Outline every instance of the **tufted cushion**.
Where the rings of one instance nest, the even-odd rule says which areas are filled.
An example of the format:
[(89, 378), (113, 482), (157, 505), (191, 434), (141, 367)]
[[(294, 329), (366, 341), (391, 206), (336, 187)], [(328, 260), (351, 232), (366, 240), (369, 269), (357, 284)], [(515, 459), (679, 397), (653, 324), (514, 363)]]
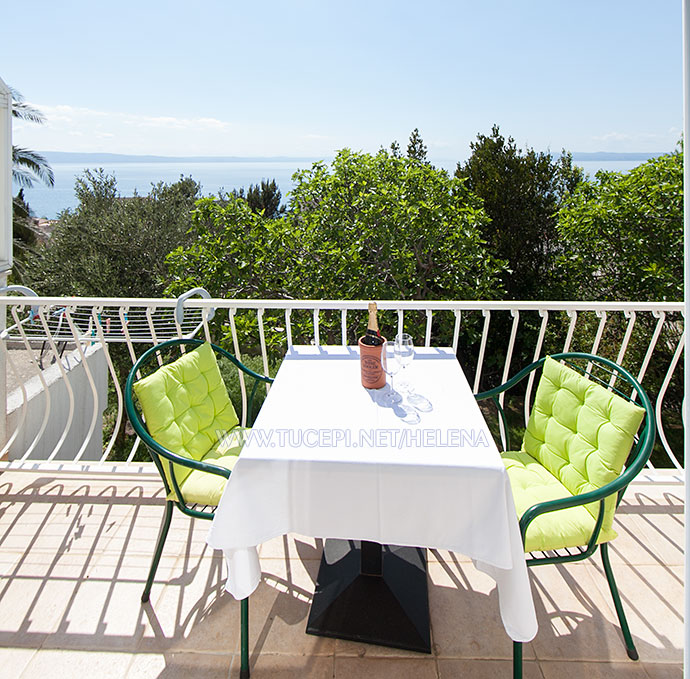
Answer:
[[(217, 506), (224, 490), (227, 480), (222, 476), (198, 470), (191, 470), (179, 487), (186, 502), (212, 506)], [(237, 462), (241, 449), (245, 441), (248, 428), (236, 427), (218, 444), (214, 446), (203, 456), (202, 461), (206, 462), (232, 470)], [(173, 489), (167, 497), (171, 500), (178, 500), (177, 495)]]
[[(596, 489), (612, 481), (620, 474), (645, 413), (644, 409), (624, 399), (559, 362), (547, 356), (524, 437), (521, 451), (530, 455), (558, 480), (570, 494), (579, 494)], [(602, 531), (611, 531), (616, 498), (612, 496), (607, 499)], [(595, 519), (598, 515), (599, 503), (591, 503), (585, 507)]]
[[(553, 550), (570, 547), (577, 547), (588, 543), (596, 524), (595, 519), (585, 506), (577, 506), (540, 515), (529, 524), (525, 538), (525, 552)], [(566, 497), (571, 494), (558, 479), (527, 452), (511, 452), (502, 453), (503, 461), (507, 469), (518, 515), (522, 516), (527, 509), (537, 503)], [(598, 543), (610, 541), (616, 537), (616, 532), (609, 526), (601, 531), (598, 538)]]
[[(238, 419), (220, 373), (214, 352), (210, 344), (206, 343), (183, 355), (175, 361), (160, 368), (154, 373), (136, 382), (133, 388), (139, 400), (148, 431), (152, 438), (169, 450), (181, 456), (201, 460), (210, 451), (218, 446), (219, 436), (238, 425)], [(175, 465), (175, 478), (181, 484), (191, 472), (189, 468)], [(168, 460), (162, 460), (167, 479), (170, 484)]]

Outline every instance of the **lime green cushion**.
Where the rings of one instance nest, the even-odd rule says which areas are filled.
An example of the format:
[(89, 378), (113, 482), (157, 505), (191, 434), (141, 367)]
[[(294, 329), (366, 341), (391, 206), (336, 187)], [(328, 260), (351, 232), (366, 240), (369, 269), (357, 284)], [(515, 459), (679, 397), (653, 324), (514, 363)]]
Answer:
[[(552, 550), (587, 545), (597, 522), (584, 505), (539, 515), (528, 527), (525, 539), (525, 552)], [(527, 509), (536, 503), (567, 497), (571, 494), (568, 489), (541, 464), (526, 452), (511, 452), (501, 454), (508, 473), (518, 516), (522, 516)], [(598, 542), (606, 542), (615, 538), (616, 534), (612, 527), (607, 527), (600, 532)]]
[[(237, 416), (220, 373), (214, 352), (210, 344), (205, 343), (135, 383), (133, 389), (138, 398), (148, 431), (152, 438), (169, 450), (184, 457), (200, 460), (216, 446), (223, 435), (238, 424)], [(174, 464), (176, 481), (181, 484), (190, 473), (191, 469)], [(162, 460), (167, 480), (171, 482), (167, 460)]]
[[(520, 452), (527, 454), (537, 462), (559, 483), (562, 494), (578, 495), (599, 488), (612, 481), (620, 474), (644, 415), (645, 410), (625, 399), (547, 356)], [(542, 496), (540, 487), (528, 489), (527, 481), (536, 471), (531, 463), (521, 465), (522, 469), (511, 473), (511, 484), (515, 475), (520, 476), (522, 480), (513, 490), (519, 515), (528, 507), (549, 498)], [(607, 499), (601, 535), (615, 535), (612, 528), (617, 499), (613, 495)], [(559, 544), (561, 532), (555, 524), (548, 549), (557, 549), (568, 545)], [(595, 502), (584, 506), (594, 520), (599, 516), (599, 502)], [(563, 512), (553, 513), (553, 521), (558, 523)], [(555, 493), (555, 488), (549, 478), (548, 488)]]
[[(581, 494), (601, 487), (615, 479), (621, 472), (645, 413), (644, 409), (626, 400), (548, 356), (545, 362), (521, 448), (539, 462), (573, 495)], [(607, 531), (612, 527), (616, 498), (612, 495), (606, 501), (603, 529)], [(585, 506), (594, 518), (598, 517), (600, 503), (592, 503)]]
[[(223, 476), (198, 470), (192, 470), (180, 484), (180, 488), (185, 502), (189, 504), (196, 503), (202, 505), (217, 506), (224, 490), (227, 481)], [(231, 430), (226, 437), (203, 456), (202, 461), (232, 470), (237, 462), (242, 447), (249, 429), (238, 426)], [(167, 497), (171, 500), (178, 500), (177, 495), (173, 489)]]

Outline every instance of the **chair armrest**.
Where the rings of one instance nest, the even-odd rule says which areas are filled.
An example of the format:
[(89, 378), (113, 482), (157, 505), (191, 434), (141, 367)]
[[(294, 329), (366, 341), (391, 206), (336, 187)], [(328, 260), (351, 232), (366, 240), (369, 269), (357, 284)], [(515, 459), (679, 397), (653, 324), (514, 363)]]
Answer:
[(218, 345), (212, 345), (217, 354), (218, 352), (246, 374), (258, 380), (269, 383), (273, 383), (275, 378), (257, 373), (245, 365), (233, 355)]
[[(549, 512), (603, 500), (616, 493), (621, 493), (641, 470), (645, 464), (654, 441), (656, 433), (655, 423), (652, 419), (648, 418), (642, 434), (636, 444), (632, 456), (635, 461), (617, 477), (608, 483), (594, 490), (581, 494), (535, 504), (527, 509), (520, 519), (520, 526), (523, 538), (527, 527), (537, 516)], [(640, 449), (644, 450), (646, 454), (639, 454)]]
[(521, 381), (533, 371), (542, 366), (545, 360), (545, 357), (525, 367), (506, 382), (492, 389), (474, 395), (477, 401), (484, 400), (488, 398), (495, 398), (502, 393), (510, 389)]
[(166, 458), (169, 462), (189, 468), (224, 476), (225, 478), (229, 478), (231, 474), (231, 470), (209, 463), (181, 456), (166, 448), (156, 441), (146, 432), (140, 432), (139, 435), (146, 446), (152, 449), (160, 456)]
[(539, 516), (543, 514), (573, 507), (580, 506), (603, 500), (617, 492), (616, 488), (609, 491), (608, 486), (612, 485), (613, 482), (593, 491), (578, 495), (571, 495), (567, 497), (547, 501), (535, 504), (528, 508), (523, 514), (519, 522), (521, 533), (524, 540), (529, 524)]

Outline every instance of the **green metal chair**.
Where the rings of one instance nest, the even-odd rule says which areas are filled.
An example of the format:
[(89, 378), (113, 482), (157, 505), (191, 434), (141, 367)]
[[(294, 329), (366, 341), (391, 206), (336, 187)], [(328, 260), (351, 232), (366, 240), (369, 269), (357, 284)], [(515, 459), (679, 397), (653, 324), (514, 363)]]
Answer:
[[(224, 383), (216, 357), (224, 357), (253, 383), (246, 410), (248, 424), (252, 421), (254, 397), (259, 384), (273, 382), (271, 378), (255, 373), (221, 347), (195, 339), (174, 339), (151, 348), (140, 357), (131, 370), (126, 382), (125, 403), (127, 413), (134, 430), (147, 447), (163, 481), (166, 493), (166, 508), (151, 566), (141, 600), (147, 603), (168, 532), (174, 507), (192, 518), (213, 519), (215, 510), (241, 450), (247, 429), (240, 424)], [(241, 678), (249, 678), (248, 628), (248, 598), (241, 601)]]
[[(645, 390), (629, 372), (608, 359), (585, 353), (562, 353), (540, 359), (523, 369), (503, 385), (476, 395), (477, 400), (492, 399), (497, 408), (505, 435), (505, 450), (502, 455), (510, 479), (528, 566), (574, 562), (587, 558), (599, 548), (629, 658), (638, 659), (609, 559), (608, 543), (617, 536), (612, 526), (614, 513), (628, 485), (643, 468), (650, 457), (656, 434), (654, 411)], [(520, 451), (511, 451), (507, 420), (498, 397), (538, 369), (542, 372)], [(522, 677), (522, 643), (514, 641), (513, 674), (516, 679)]]

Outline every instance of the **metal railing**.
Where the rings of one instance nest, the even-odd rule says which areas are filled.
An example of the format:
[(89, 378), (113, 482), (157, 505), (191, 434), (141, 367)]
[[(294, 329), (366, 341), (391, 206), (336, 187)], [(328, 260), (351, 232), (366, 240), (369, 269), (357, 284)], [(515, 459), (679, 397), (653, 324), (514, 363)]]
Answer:
[[(365, 325), (368, 301), (298, 300), (252, 300), (192, 298), (197, 289), (178, 299), (116, 299), (102, 298), (0, 297), (0, 304), (6, 308), (6, 327), (1, 336), (9, 376), (15, 375), (19, 386), (9, 397), (11, 410), (0, 465), (13, 468), (38, 466), (146, 470), (138, 440), (133, 437), (125, 454), (115, 446), (122, 441), (124, 424), (122, 354), (128, 369), (145, 348), (173, 337), (201, 336), (218, 342), (221, 338), (242, 361), (248, 353), (258, 356), (266, 374), (292, 343), (326, 343), (353, 344)], [(377, 301), (384, 327), (400, 332), (413, 330), (416, 343), (450, 345), (456, 350), (473, 389), (478, 392), (483, 379), (505, 380), (522, 365), (513, 362), (534, 360), (545, 353), (572, 350), (601, 352), (632, 371), (655, 399), (659, 440), (666, 457), (663, 465), (681, 469), (682, 445), (670, 443), (666, 425), (679, 426), (678, 384), (683, 384), (679, 364), (685, 341), (683, 303), (455, 301), (382, 301)], [(524, 418), (527, 422), (534, 385), (531, 378), (524, 396)], [(120, 345), (120, 373), (113, 358), (114, 345)], [(246, 408), (246, 392), (240, 376), (242, 406)], [(670, 407), (668, 393), (673, 384), (674, 402)], [(20, 355), (25, 359), (23, 373), (17, 359)]]

